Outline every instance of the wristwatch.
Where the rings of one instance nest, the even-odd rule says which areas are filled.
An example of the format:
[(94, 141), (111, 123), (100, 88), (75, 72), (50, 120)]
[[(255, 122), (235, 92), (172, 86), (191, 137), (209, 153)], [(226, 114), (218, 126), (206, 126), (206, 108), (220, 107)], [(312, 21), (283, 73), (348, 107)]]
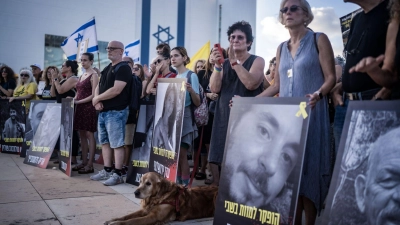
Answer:
[(319, 91), (314, 92), (317, 93), (319, 97), (319, 100), (323, 99), (323, 96), (321, 92)]

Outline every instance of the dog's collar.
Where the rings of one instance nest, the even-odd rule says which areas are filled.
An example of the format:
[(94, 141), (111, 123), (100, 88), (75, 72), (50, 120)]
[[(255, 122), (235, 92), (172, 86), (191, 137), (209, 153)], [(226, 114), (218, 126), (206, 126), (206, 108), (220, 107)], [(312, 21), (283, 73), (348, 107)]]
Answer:
[(179, 196), (183, 193), (186, 188), (186, 187), (184, 188), (178, 187), (179, 189), (179, 191), (177, 192), (175, 201), (164, 201), (159, 204), (168, 204), (174, 206), (176, 211), (176, 221), (179, 218), (180, 214), (180, 205)]

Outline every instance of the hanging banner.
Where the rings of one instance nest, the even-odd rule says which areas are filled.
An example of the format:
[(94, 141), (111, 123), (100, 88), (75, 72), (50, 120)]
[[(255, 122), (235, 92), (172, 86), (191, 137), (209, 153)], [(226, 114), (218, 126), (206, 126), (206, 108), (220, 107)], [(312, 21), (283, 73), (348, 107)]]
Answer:
[(221, 176), (214, 220), (214, 225), (225, 224), (257, 224), (288, 225), (293, 224), (295, 215), (298, 196), (310, 114), (310, 107), (306, 106), (307, 98), (258, 98), (242, 97), (233, 99), (233, 106), (230, 113), (224, 156), (221, 168)]
[(164, 78), (162, 79), (158, 79), (156, 100), (156, 104), (152, 145), (152, 150), (150, 156), (150, 166), (149, 164), (150, 171), (159, 173), (167, 179), (173, 182), (176, 182), (176, 177), (178, 165), (180, 146), (181, 135), (183, 122), (183, 116), (186, 93), (186, 87), (185, 85), (186, 79), (182, 78)]
[(7, 99), (0, 99), (0, 125), (1, 137), (0, 144), (2, 153), (20, 154), (22, 145), (24, 140), (25, 132), (25, 100), (15, 100), (11, 102)]

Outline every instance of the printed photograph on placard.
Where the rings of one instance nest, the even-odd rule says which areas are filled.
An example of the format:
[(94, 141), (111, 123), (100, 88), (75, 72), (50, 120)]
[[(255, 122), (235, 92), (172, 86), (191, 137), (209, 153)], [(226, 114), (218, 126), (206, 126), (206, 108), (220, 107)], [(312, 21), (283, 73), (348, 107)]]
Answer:
[(60, 134), (61, 114), (61, 104), (53, 103), (48, 103), (41, 119), (37, 130), (34, 136), (29, 149), (27, 150), (26, 155), (24, 162), (26, 164), (42, 168), (46, 168)]
[(324, 224), (334, 225), (339, 224), (373, 225), (378, 224), (400, 224), (400, 197), (399, 193), (400, 183), (400, 101), (351, 101), (348, 108), (341, 138), (334, 171), (323, 218)]
[(15, 100), (11, 102), (6, 99), (0, 99), (0, 123), (1, 139), (0, 143), (1, 147), (1, 152), (4, 153), (16, 154), (20, 154), (21, 149), (23, 142), (25, 134), (25, 100)]
[(305, 98), (242, 98), (233, 98), (233, 105), (230, 114), (223, 161), (221, 167), (221, 173), (214, 220), (214, 224), (260, 224), (285, 225), (293, 224), (298, 196), (309, 121), (310, 109), (305, 103), (309, 100)]
[(26, 150), (29, 149), (32, 139), (38, 128), (40, 121), (43, 116), (45, 110), (48, 103), (55, 103), (55, 101), (45, 100), (35, 100), (31, 101), (29, 113), (26, 117), (26, 123), (25, 140), (22, 146), (22, 148), (20, 156), (24, 158), (26, 155)]
[(151, 150), (151, 141), (153, 136), (154, 122), (154, 117), (155, 109), (154, 100), (148, 104), (142, 104), (139, 111), (134, 138), (134, 147), (131, 154), (130, 163), (128, 168), (128, 172), (126, 182), (135, 185), (139, 185), (141, 176), (149, 171), (149, 161)]
[(71, 176), (71, 159), (72, 149), (73, 127), (74, 105), (73, 98), (66, 98), (62, 99), (61, 116), (60, 142), (59, 165), (59, 169), (65, 173), (66, 175)]
[(150, 171), (159, 173), (169, 180), (175, 182), (177, 170), (181, 135), (182, 130), (183, 116), (186, 93), (185, 79), (181, 78), (175, 78), (173, 79), (158, 79), (154, 123), (152, 146), (152, 150), (150, 156)]

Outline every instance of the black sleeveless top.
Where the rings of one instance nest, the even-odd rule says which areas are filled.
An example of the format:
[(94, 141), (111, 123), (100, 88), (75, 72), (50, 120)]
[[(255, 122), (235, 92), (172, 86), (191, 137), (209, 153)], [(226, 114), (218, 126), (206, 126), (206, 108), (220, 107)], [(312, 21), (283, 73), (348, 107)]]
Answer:
[[(73, 88), (68, 91), (62, 94), (59, 94), (56, 88), (55, 90), (57, 103), (61, 103), (63, 98), (70, 97), (75, 97), (76, 92), (75, 88)], [(68, 79), (64, 79), (60, 81), (60, 85), (61, 85)], [(69, 78), (73, 77), (77, 77), (75, 76), (72, 76)]]

